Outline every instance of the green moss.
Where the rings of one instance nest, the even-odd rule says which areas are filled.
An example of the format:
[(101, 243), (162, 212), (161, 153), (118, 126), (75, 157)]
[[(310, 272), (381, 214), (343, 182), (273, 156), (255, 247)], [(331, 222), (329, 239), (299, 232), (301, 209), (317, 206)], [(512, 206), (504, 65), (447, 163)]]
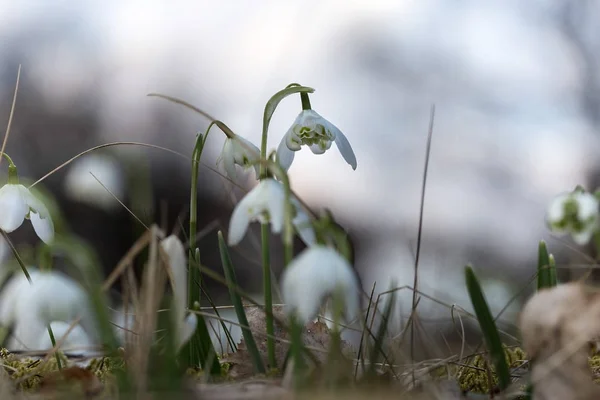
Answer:
[[(489, 365), (487, 356), (478, 355), (471, 358), (467, 364), (458, 368), (458, 372), (459, 384), (462, 390), (472, 392), (485, 394), (490, 392), (490, 378), (488, 375)], [(506, 361), (510, 369), (519, 368), (527, 358), (525, 353), (522, 349), (517, 347), (513, 348), (509, 348), (505, 346), (505, 353)], [(498, 384), (498, 379), (495, 373), (491, 373), (492, 388)]]
[[(5, 369), (8, 374), (17, 384), (17, 388), (26, 391), (38, 389), (40, 385), (42, 377), (48, 373), (58, 371), (58, 366), (56, 357), (52, 357), (45, 363), (40, 359), (25, 358), (21, 359), (4, 349), (0, 349), (0, 358)], [(67, 359), (65, 355), (59, 352), (58, 354), (63, 366), (67, 364)]]
[(589, 364), (592, 371), (594, 377), (596, 377), (594, 380), (595, 383), (600, 384), (600, 356), (599, 354), (595, 354), (589, 358)]

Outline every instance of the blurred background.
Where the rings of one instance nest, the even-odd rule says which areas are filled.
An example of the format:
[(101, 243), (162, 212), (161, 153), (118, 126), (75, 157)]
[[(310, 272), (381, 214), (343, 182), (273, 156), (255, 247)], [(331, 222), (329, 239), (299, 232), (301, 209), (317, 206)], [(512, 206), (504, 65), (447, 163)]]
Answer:
[[(492, 307), (498, 311), (525, 286), (535, 271), (538, 241), (545, 238), (562, 267), (578, 253), (550, 236), (544, 221), (545, 208), (553, 196), (583, 183), (590, 191), (597, 187), (600, 113), (600, 39), (596, 26), (600, 7), (595, 1), (541, 0), (530, 1), (370, 0), (340, 1), (293, 0), (211, 1), (0, 1), (0, 126), (6, 126), (19, 63), (23, 68), (13, 125), (7, 148), (24, 178), (35, 180), (83, 150), (110, 141), (134, 141), (163, 146), (190, 157), (197, 132), (206, 129), (207, 120), (185, 108), (147, 95), (154, 91), (185, 99), (227, 123), (234, 131), (259, 145), (263, 107), (272, 94), (294, 81), (317, 89), (311, 97), (313, 108), (344, 131), (359, 160), (356, 172), (344, 162), (334, 145), (325, 155), (315, 156), (306, 148), (298, 154), (290, 171), (293, 189), (316, 210), (328, 207), (354, 239), (357, 270), (367, 291), (377, 282), (376, 292), (387, 290), (393, 281), (397, 286), (412, 285), (422, 177), (430, 106), (435, 103), (436, 113), (425, 205), (419, 288), (436, 299), (470, 308), (463, 281), (463, 265), (472, 261), (485, 283)], [(144, 221), (186, 226), (191, 166), (185, 158), (155, 149), (126, 146), (103, 150), (124, 173), (123, 196)], [(42, 182), (56, 198), (67, 223), (98, 250), (106, 271), (110, 271), (139, 234), (139, 226), (123, 207), (96, 208), (65, 192), (66, 168)], [(233, 204), (243, 194), (214, 171), (224, 136), (215, 132), (208, 142), (200, 173), (200, 227), (209, 231), (200, 244), (205, 263), (220, 272), (215, 229), (226, 229)], [(260, 292), (258, 237), (250, 235), (237, 250), (239, 278), (248, 291)], [(300, 110), (299, 98), (285, 98), (271, 124), (269, 146), (274, 149)], [(450, 321), (450, 310), (424, 298), (419, 305), (424, 321)], [(409, 315), (411, 293), (404, 289), (399, 297), (398, 322)], [(502, 317), (509, 323), (515, 321), (518, 303)], [(254, 177), (248, 172), (238, 183), (250, 188)], [(214, 285), (215, 297), (226, 292)]]

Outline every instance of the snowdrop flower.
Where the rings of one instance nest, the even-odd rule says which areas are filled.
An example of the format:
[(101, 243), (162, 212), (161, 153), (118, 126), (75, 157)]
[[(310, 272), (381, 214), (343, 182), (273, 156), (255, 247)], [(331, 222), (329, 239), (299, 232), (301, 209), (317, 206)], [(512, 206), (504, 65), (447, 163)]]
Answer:
[(299, 151), (303, 145), (308, 146), (314, 154), (322, 154), (331, 147), (332, 142), (335, 142), (341, 154), (348, 164), (355, 170), (357, 166), (356, 158), (352, 148), (347, 139), (337, 127), (325, 119), (312, 109), (308, 109), (301, 112), (284, 136), (277, 149), (277, 160), (284, 169), (288, 170), (294, 160), (294, 152)]
[(83, 156), (75, 160), (70, 167), (64, 182), (64, 190), (69, 198), (109, 211), (120, 206), (113, 195), (119, 199), (123, 198), (125, 191), (125, 187), (123, 175), (121, 170), (114, 159), (105, 155), (94, 153)]
[(284, 270), (282, 278), (282, 296), (289, 313), (294, 313), (302, 323), (306, 323), (316, 316), (325, 297), (337, 293), (342, 296), (345, 303), (345, 316), (347, 320), (352, 320), (358, 315), (359, 305), (359, 282), (349, 262), (333, 249), (318, 244), (303, 251)]
[(80, 322), (71, 332), (63, 346), (88, 346), (99, 343), (98, 331), (95, 321), (95, 315), (91, 306), (88, 295), (82, 287), (70, 278), (55, 271), (40, 271), (30, 267), (31, 284), (20, 271), (12, 276), (0, 294), (0, 325), (6, 327), (12, 327), (11, 335), (6, 346), (10, 350), (41, 350), (50, 348), (47, 326), (56, 327), (55, 339), (62, 337), (73, 321), (80, 317)]
[[(99, 345), (95, 343), (87, 332), (83, 329), (81, 325), (76, 325), (69, 331), (71, 327), (71, 323), (60, 321), (52, 321), (50, 325), (56, 342), (61, 341), (61, 349), (77, 349), (77, 353), (84, 353), (89, 349)], [(42, 336), (36, 349), (43, 350), (48, 350), (54, 347), (47, 331), (46, 334)]]
[(196, 330), (197, 324), (197, 315), (191, 312), (187, 317), (185, 316), (187, 303), (188, 283), (187, 262), (185, 250), (181, 241), (175, 235), (171, 235), (161, 241), (161, 247), (167, 256), (173, 279), (172, 283), (173, 287), (176, 324), (177, 340), (175, 341), (179, 350), (191, 337)]
[(570, 233), (574, 241), (579, 245), (584, 245), (589, 242), (598, 227), (599, 220), (599, 204), (598, 200), (593, 194), (584, 192), (580, 189), (575, 191), (558, 195), (551, 203), (547, 211), (547, 221), (551, 230), (560, 233), (566, 234)]
[[(250, 222), (257, 221), (264, 223), (270, 222), (272, 231), (277, 234), (281, 233), (284, 225), (285, 211), (285, 193), (283, 185), (273, 179), (269, 178), (263, 180), (244, 197), (236, 206), (231, 216), (228, 238), (229, 245), (236, 245), (242, 240), (248, 228)], [(309, 246), (316, 242), (314, 231), (310, 222), (310, 217), (301, 209), (299, 202), (293, 198), (291, 200), (295, 210), (295, 215), (292, 221), (301, 239)]]
[(228, 138), (226, 139), (220, 156), (217, 162), (217, 165), (222, 164), (228, 176), (232, 179), (236, 179), (237, 174), (235, 166), (236, 164), (245, 169), (253, 167), (255, 170), (257, 180), (259, 176), (259, 166), (256, 162), (253, 166), (252, 164), (260, 159), (260, 150), (251, 142), (238, 135), (234, 138)]
[(34, 196), (30, 190), (21, 184), (15, 183), (6, 183), (0, 190), (0, 229), (8, 233), (12, 232), (21, 226), (23, 222), (26, 218), (30, 220), (36, 233), (44, 243), (48, 243), (54, 238), (54, 226), (48, 210), (41, 200)]

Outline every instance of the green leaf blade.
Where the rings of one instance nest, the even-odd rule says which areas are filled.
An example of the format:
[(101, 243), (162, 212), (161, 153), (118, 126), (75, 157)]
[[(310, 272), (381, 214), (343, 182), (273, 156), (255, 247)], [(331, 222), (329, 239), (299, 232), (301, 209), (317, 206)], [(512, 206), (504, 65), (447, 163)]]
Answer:
[(504, 348), (501, 341), (499, 333), (478, 280), (471, 266), (467, 265), (465, 268), (465, 275), (468, 292), (488, 349), (498, 377), (500, 389), (504, 391), (511, 383), (509, 368), (506, 362)]

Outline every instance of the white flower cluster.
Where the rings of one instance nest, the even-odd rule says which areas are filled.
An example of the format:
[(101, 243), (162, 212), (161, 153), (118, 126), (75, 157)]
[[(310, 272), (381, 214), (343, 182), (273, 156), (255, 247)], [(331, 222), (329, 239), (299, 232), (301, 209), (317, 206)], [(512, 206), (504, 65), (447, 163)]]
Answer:
[[(287, 266), (282, 277), (282, 295), (290, 313), (295, 313), (299, 320), (305, 322), (315, 317), (324, 298), (330, 295), (339, 295), (345, 301), (345, 315), (347, 319), (354, 319), (359, 310), (359, 284), (354, 271), (348, 261), (335, 250), (318, 243), (311, 219), (300, 203), (298, 199), (292, 196), (291, 200), (294, 214), (292, 222), (298, 235), (308, 247)], [(314, 154), (324, 154), (334, 141), (342, 156), (352, 168), (356, 170), (357, 163), (355, 155), (347, 139), (340, 130), (312, 109), (305, 109), (298, 116), (281, 140), (276, 153), (277, 162), (287, 172), (293, 161), (295, 152), (300, 150), (303, 146), (308, 146)], [(278, 234), (282, 232), (284, 226), (286, 203), (284, 185), (279, 181), (266, 176), (236, 205), (231, 218), (228, 236), (228, 245), (236, 245), (243, 239), (251, 222), (270, 223), (272, 232)], [(245, 168), (255, 167), (258, 179), (259, 148), (245, 139), (238, 136), (226, 139), (219, 161), (231, 179), (236, 179), (235, 164)]]
[[(100, 340), (94, 312), (85, 289), (70, 278), (57, 272), (31, 269), (31, 282), (21, 273), (9, 277), (4, 258), (8, 255), (6, 243), (0, 236), (0, 283), (7, 281), (0, 295), (0, 327), (9, 328), (11, 335), (5, 345), (11, 350), (42, 350), (50, 348), (51, 344), (47, 329), (51, 328), (57, 340), (62, 340), (62, 347), (87, 347), (99, 345)], [(357, 316), (359, 307), (359, 282), (349, 262), (334, 249), (319, 241), (310, 217), (297, 197), (290, 198), (293, 211), (292, 223), (298, 235), (308, 247), (287, 266), (282, 279), (283, 296), (289, 311), (305, 322), (315, 317), (325, 296), (332, 295), (344, 300), (346, 318), (353, 319)], [(357, 165), (356, 157), (347, 139), (339, 129), (307, 106), (303, 101), (303, 110), (283, 137), (276, 153), (276, 161), (283, 171), (288, 171), (293, 161), (295, 152), (307, 145), (314, 154), (324, 154), (334, 141), (343, 157), (354, 170)], [(251, 222), (270, 223), (273, 233), (282, 233), (287, 215), (286, 194), (284, 183), (268, 176), (262, 176), (258, 184), (236, 206), (231, 218), (228, 236), (228, 245), (236, 245), (243, 239)], [(19, 183), (15, 166), (6, 154), (9, 161), (9, 180), (0, 190), (0, 230), (9, 233), (20, 227), (25, 219), (29, 219), (36, 233), (44, 243), (51, 244), (54, 238), (54, 225), (48, 208), (31, 190)], [(124, 191), (123, 179), (113, 160), (97, 156), (87, 156), (74, 164), (65, 181), (65, 188), (71, 197), (107, 209), (114, 205), (113, 196), (121, 197)], [(177, 237), (171, 236), (160, 242), (169, 262), (174, 285), (177, 344), (179, 348), (185, 344), (196, 329), (198, 322), (195, 314), (186, 312), (187, 296), (187, 262), (184, 247)], [(218, 161), (231, 179), (236, 179), (236, 164), (245, 169), (254, 168), (258, 180), (261, 151), (248, 140), (236, 135), (228, 135)], [(133, 321), (123, 313), (117, 312), (112, 319), (131, 330)], [(109, 193), (95, 180), (100, 180), (113, 194)], [(123, 340), (122, 330), (117, 329), (116, 334)]]
[[(11, 331), (3, 345), (10, 350), (47, 350), (53, 348), (47, 329), (51, 327), (56, 340), (62, 342), (61, 349), (74, 351), (79, 354), (84, 354), (97, 348), (101, 345), (94, 311), (91, 305), (89, 295), (84, 288), (69, 277), (55, 271), (42, 271), (29, 267), (31, 282), (19, 271), (11, 277), (7, 276), (6, 263), (1, 263), (0, 268), (0, 279), (8, 280), (0, 295), (0, 326)], [(183, 244), (176, 236), (172, 235), (161, 241), (161, 247), (168, 259), (174, 286), (176, 325), (176, 343), (179, 349), (187, 342), (197, 327), (197, 316), (191, 312), (186, 316), (187, 288), (187, 261)], [(133, 330), (133, 318), (126, 318), (122, 311), (116, 311), (112, 319), (115, 326), (115, 334), (124, 344), (125, 340), (124, 329)], [(0, 252), (7, 245), (0, 237)]]

